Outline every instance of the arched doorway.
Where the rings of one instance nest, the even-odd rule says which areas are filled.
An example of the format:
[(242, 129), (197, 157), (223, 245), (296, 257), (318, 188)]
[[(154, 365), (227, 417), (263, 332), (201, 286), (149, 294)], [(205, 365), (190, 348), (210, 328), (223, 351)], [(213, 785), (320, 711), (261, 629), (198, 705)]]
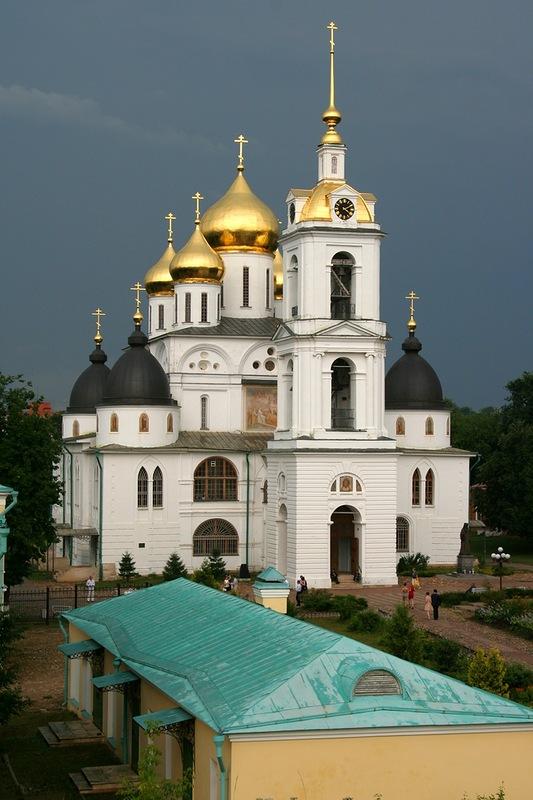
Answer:
[(330, 569), (338, 574), (350, 574), (355, 576), (360, 568), (359, 534), (361, 523), (361, 516), (358, 510), (344, 504), (335, 509), (331, 516), (330, 535)]

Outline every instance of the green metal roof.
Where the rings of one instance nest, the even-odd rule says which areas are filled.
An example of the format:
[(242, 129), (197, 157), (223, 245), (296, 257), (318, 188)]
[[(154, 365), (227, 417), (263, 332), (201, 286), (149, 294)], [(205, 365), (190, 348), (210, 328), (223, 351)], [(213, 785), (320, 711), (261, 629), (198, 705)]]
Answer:
[[(180, 579), (64, 613), (65, 617), (124, 662), (128, 669), (156, 686), (175, 703), (219, 732), (286, 731), (330, 729), (391, 728), (419, 726), (520, 723), (533, 725), (533, 710), (323, 629), (231, 595)], [(352, 696), (354, 684), (363, 674), (372, 669), (390, 670), (403, 687), (401, 696)]]
[(180, 708), (174, 708), (153, 712), (133, 717), (134, 721), (146, 731), (150, 724), (154, 725), (158, 730), (163, 730), (185, 721), (192, 719), (192, 716)]
[(79, 642), (62, 644), (58, 646), (58, 650), (66, 656), (70, 658), (76, 657), (85, 653), (97, 651), (103, 647), (99, 643), (91, 639), (87, 639)]
[(266, 583), (278, 583), (283, 585), (288, 584), (286, 577), (273, 567), (269, 566), (257, 575), (256, 581)]
[(119, 672), (111, 673), (106, 675), (94, 677), (92, 682), (97, 689), (109, 689), (131, 683), (139, 680), (139, 676), (129, 671), (117, 671)]

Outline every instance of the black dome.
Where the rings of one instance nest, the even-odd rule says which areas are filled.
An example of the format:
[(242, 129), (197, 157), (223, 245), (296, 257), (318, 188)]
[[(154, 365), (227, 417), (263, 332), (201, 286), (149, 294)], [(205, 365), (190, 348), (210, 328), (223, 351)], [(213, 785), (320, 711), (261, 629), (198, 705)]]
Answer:
[(104, 392), (104, 388), (110, 371), (106, 364), (107, 356), (98, 343), (96, 347), (89, 357), (91, 365), (85, 370), (81, 374), (76, 381), (72, 389), (67, 413), (82, 413), (95, 414), (95, 405), (101, 402)]
[(129, 347), (115, 364), (109, 374), (101, 404), (106, 405), (177, 405), (171, 397), (169, 383), (166, 375), (158, 360), (145, 348), (148, 341), (146, 335), (139, 329), (135, 329), (128, 339)]
[(444, 409), (443, 395), (440, 381), (436, 373), (429, 363), (419, 355), (422, 345), (412, 332), (401, 346), (405, 354), (390, 367), (385, 378), (385, 409)]

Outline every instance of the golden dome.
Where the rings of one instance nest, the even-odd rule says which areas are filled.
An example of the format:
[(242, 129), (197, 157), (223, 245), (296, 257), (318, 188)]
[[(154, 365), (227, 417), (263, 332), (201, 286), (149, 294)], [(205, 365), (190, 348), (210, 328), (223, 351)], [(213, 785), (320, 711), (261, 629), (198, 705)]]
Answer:
[(173, 280), (182, 283), (220, 284), (224, 272), (224, 265), (222, 259), (209, 244), (200, 229), (199, 220), (195, 226), (195, 230), (183, 248), (176, 253), (170, 266), (170, 272)]
[(175, 255), (175, 251), (170, 241), (165, 250), (160, 258), (147, 272), (144, 279), (144, 284), (148, 294), (154, 296), (170, 296), (174, 293), (172, 277), (169, 270), (171, 262)]
[(279, 225), (276, 215), (252, 191), (240, 169), (235, 179), (225, 194), (206, 211), (201, 222), (201, 229), (210, 245), (220, 251), (230, 251), (237, 250), (274, 253), (279, 236)]
[(274, 292), (274, 299), (279, 300), (283, 299), (283, 258), (278, 248), (273, 255)]
[[(341, 187), (346, 185), (344, 181), (322, 181), (315, 186), (308, 198), (302, 210), (300, 217), (300, 221), (332, 221), (330, 198), (330, 194)], [(356, 206), (356, 218), (358, 223), (374, 223), (374, 216), (363, 195), (358, 192)], [(373, 196), (367, 195), (367, 199), (375, 199)]]

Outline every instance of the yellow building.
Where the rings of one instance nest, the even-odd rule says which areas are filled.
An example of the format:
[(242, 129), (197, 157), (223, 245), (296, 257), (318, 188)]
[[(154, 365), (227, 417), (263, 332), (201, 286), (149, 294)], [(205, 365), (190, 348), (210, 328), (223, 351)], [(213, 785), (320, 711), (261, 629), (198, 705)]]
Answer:
[(423, 800), (455, 800), (495, 791), (503, 783), (508, 800), (532, 800), (530, 758), (533, 751), (533, 711), (527, 708), (273, 610), (268, 604), (283, 610), (288, 589), (283, 577), (270, 567), (256, 580), (254, 603), (181, 579), (69, 612), (69, 642), (60, 647), (67, 660), (68, 706), (83, 718), (92, 717), (122, 761), (136, 767), (148, 724), (154, 722), (160, 734), (155, 738), (162, 753), (161, 774), (177, 780), (186, 766), (194, 768), (193, 800), (290, 800), (372, 800), (379, 792), (385, 800), (408, 796)]

